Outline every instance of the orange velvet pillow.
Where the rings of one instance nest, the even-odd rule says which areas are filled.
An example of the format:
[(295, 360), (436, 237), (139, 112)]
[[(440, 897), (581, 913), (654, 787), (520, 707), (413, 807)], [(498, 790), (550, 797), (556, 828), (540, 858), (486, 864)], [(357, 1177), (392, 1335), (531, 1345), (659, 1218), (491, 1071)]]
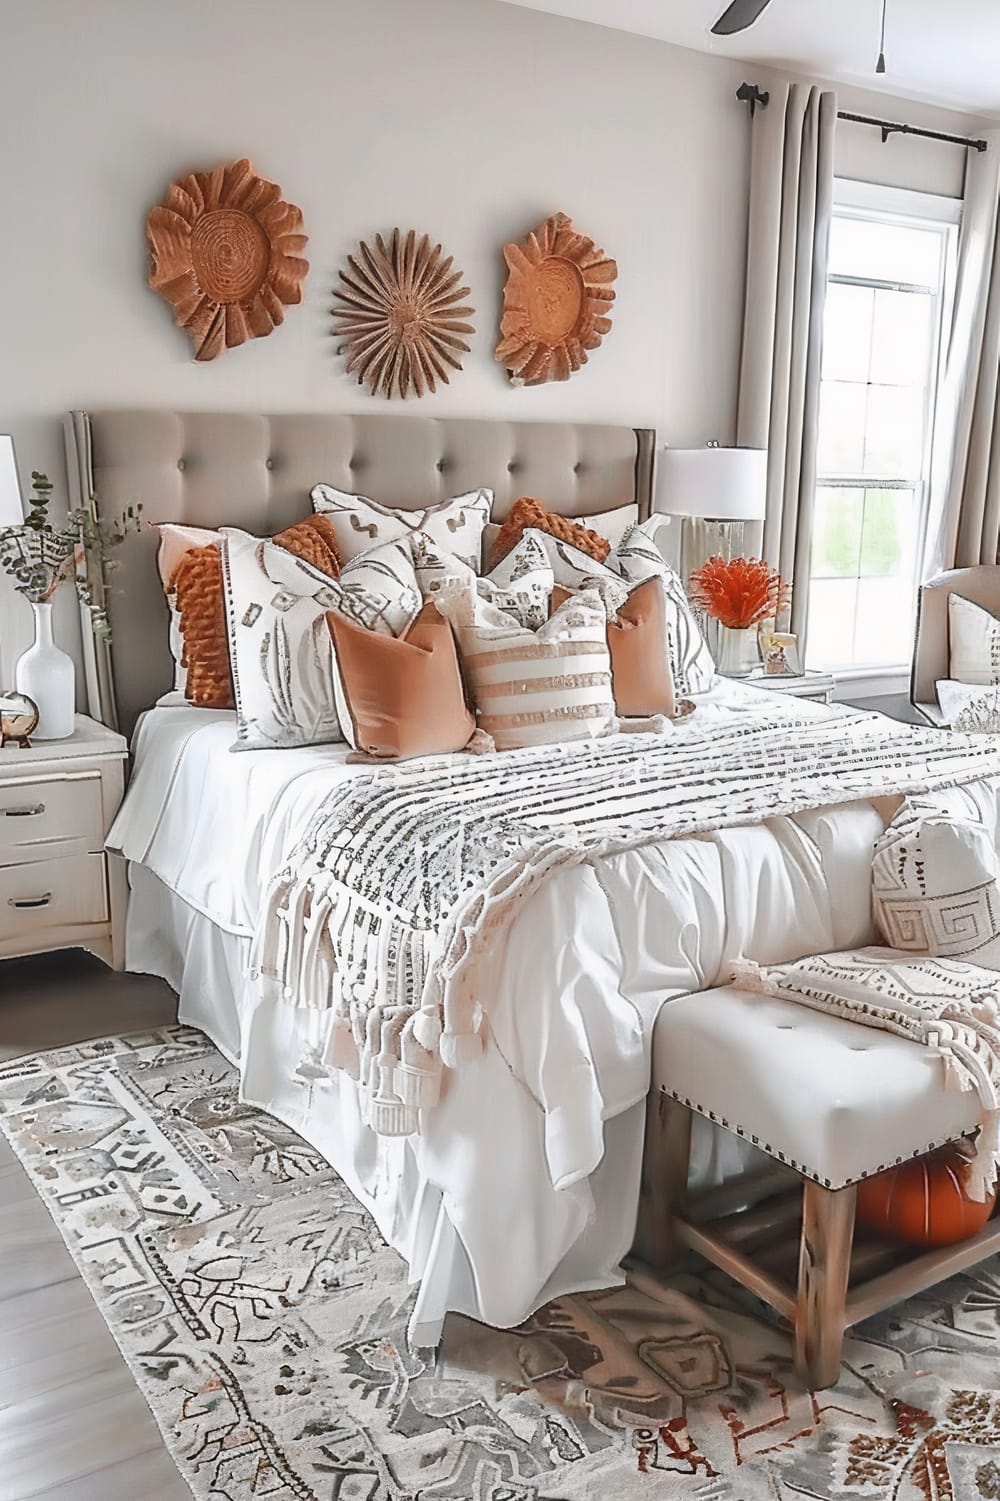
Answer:
[[(160, 558), (162, 582), (176, 616), (181, 644), (179, 664), (184, 671), (183, 690), (186, 699), (195, 706), (210, 708), (233, 708), (234, 704), (225, 604), (221, 553), (217, 541), (200, 541), (212, 534), (204, 530), (169, 525), (160, 527), (162, 543)], [(276, 536), (274, 541), (335, 579), (339, 574), (340, 566), (332, 524), (323, 516), (309, 516)]]
[[(615, 619), (608, 621), (607, 638), (611, 662), (613, 693), (618, 716), (643, 718), (658, 714), (673, 718), (675, 710), (675, 687), (666, 648), (666, 610), (662, 579), (654, 577), (634, 587)], [(554, 612), (572, 592), (557, 586), (553, 590), (550, 612)]]
[(326, 618), (333, 638), (341, 687), (351, 725), (342, 726), (355, 748), (382, 759), (402, 759), (464, 749), (477, 727), (466, 703), (456, 644), (449, 622), (440, 615), (435, 604), (429, 600), (401, 638), (378, 634), (333, 611)]
[(526, 529), (535, 528), (573, 546), (599, 562), (603, 562), (610, 554), (610, 543), (596, 533), (563, 516), (547, 511), (541, 502), (529, 497), (522, 497), (515, 502), (502, 524), (494, 542), (490, 566), (494, 566), (517, 544)]

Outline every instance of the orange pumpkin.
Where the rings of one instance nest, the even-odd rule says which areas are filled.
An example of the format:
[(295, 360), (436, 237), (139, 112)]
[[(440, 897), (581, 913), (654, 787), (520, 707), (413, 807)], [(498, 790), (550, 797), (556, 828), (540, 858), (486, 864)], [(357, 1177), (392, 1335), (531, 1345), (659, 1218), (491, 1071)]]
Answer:
[(981, 1204), (970, 1200), (965, 1189), (965, 1170), (968, 1159), (957, 1145), (950, 1145), (864, 1180), (858, 1186), (856, 1218), (860, 1224), (903, 1243), (928, 1247), (949, 1245), (972, 1237), (985, 1227), (997, 1203), (996, 1191)]

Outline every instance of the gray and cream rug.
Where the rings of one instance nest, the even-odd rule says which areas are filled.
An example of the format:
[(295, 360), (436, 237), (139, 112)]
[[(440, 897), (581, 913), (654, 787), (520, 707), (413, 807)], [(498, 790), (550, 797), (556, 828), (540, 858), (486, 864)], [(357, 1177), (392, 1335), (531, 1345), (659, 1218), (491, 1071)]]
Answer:
[(412, 1293), (402, 1264), (329, 1166), (287, 1128), (238, 1101), (235, 1073), (200, 1033), (171, 1028), (67, 1048), (0, 1066), (0, 1124), (56, 1221), (154, 1413), (177, 1465), (199, 1501), (625, 1501), (640, 1497), (732, 1501), (1000, 1501), (1000, 1263), (996, 1259), (861, 1327), (848, 1343), (842, 1383), (815, 1398), (800, 1390), (791, 1371), (789, 1341), (722, 1277), (687, 1277), (656, 1301), (629, 1289), (555, 1301), (514, 1332), (498, 1332), (455, 1317), (439, 1352), (409, 1352), (404, 1336)]

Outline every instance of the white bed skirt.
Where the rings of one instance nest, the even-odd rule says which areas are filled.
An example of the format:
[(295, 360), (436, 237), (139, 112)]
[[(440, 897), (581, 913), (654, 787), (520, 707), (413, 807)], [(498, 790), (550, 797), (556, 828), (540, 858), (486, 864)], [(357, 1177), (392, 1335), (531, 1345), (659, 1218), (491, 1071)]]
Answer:
[[(250, 939), (225, 931), (185, 902), (140, 863), (129, 865), (131, 891), (126, 924), (126, 967), (131, 971), (162, 976), (179, 994), (179, 1020), (204, 1031), (231, 1062), (242, 1064), (244, 1098), (286, 1122), (330, 1162), (375, 1220), (387, 1241), (403, 1255), (419, 1288), (410, 1322), (410, 1341), (418, 1347), (438, 1344), (445, 1315), (452, 1310), (500, 1327), (514, 1327), (554, 1296), (621, 1284), (620, 1263), (632, 1242), (638, 1199), (645, 1107), (640, 1102), (605, 1123), (605, 1152), (599, 1167), (583, 1182), (558, 1191), (538, 1174), (527, 1184), (527, 1163), (542, 1160), (543, 1112), (525, 1112), (524, 1091), (491, 1043), (482, 1069), (461, 1071), (424, 1137), (378, 1137), (362, 1122), (356, 1084), (344, 1074), (307, 1076), (299, 1061), (324, 1044), (330, 1014), (284, 1006), (243, 1004)], [(510, 1268), (510, 1250), (501, 1235), (489, 1264), (470, 1258), (461, 1234), (461, 1210), (444, 1163), (452, 1158), (456, 1130), (466, 1133), (468, 1120), (503, 1120), (506, 1130), (484, 1132), (469, 1144), (475, 1175), (487, 1188), (500, 1220), (530, 1215), (539, 1268), (554, 1267), (525, 1302), (526, 1267)], [(745, 1169), (754, 1148), (696, 1118), (692, 1157), (693, 1180), (701, 1187)]]

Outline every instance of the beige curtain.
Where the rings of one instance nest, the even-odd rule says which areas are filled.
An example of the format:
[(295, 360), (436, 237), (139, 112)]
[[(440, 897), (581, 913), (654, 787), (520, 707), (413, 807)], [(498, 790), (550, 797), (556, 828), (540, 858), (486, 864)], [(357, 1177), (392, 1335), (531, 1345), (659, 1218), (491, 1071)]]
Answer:
[(791, 627), (805, 643), (814, 503), (823, 324), (830, 224), (832, 213), (837, 102), (835, 93), (801, 83), (785, 83), (771, 88), (769, 103), (753, 119), (746, 300), (739, 397), (737, 444), (768, 448), (767, 505), (761, 552), (793, 585)]
[(946, 567), (997, 563), (1000, 550), (1000, 240), (1000, 130), (987, 133), (989, 147), (986, 153), (968, 152), (954, 311), (946, 341), (944, 374), (936, 421), (931, 513), (924, 572), (927, 577)]

